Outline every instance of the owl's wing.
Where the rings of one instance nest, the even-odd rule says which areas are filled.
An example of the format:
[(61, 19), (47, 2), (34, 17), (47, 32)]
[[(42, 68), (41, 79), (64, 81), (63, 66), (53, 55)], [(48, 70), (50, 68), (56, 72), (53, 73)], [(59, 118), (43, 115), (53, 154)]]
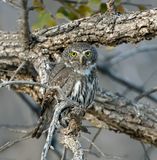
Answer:
[(54, 99), (55, 92), (51, 90), (47, 90), (44, 96), (41, 107), (42, 109), (40, 114), (40, 118), (39, 118), (37, 127), (34, 130), (32, 134), (32, 138), (33, 137), (39, 138), (44, 130), (45, 130), (47, 126), (51, 121), (53, 114), (53, 107), (54, 109), (53, 105), (54, 107), (56, 103), (55, 97)]
[(63, 64), (58, 64), (52, 73), (51, 73), (49, 81), (49, 85), (52, 86), (60, 87), (60, 90), (61, 88), (63, 92), (66, 97), (68, 97), (71, 93), (73, 89), (75, 82), (81, 78), (82, 77), (75, 72), (73, 70), (71, 67), (67, 67)]
[[(49, 78), (48, 85), (53, 87), (55, 86), (60, 87), (64, 94), (64, 96), (68, 97), (71, 93), (75, 82), (77, 78), (79, 78), (71, 68), (66, 67), (63, 63), (59, 63), (58, 65), (57, 63), (49, 75)], [(57, 103), (55, 97), (59, 96), (58, 95), (57, 91), (55, 90), (48, 89), (45, 94), (44, 98), (43, 99), (42, 108), (39, 121), (38, 120), (38, 125), (35, 129), (32, 135), (32, 137), (34, 137), (39, 138), (46, 127), (51, 122), (53, 115), (54, 107), (56, 104)]]
[[(37, 127), (34, 130), (32, 136), (33, 137), (39, 138), (41, 135), (43, 131), (46, 127), (51, 121), (53, 114), (53, 109), (56, 103), (56, 101), (54, 97), (56, 93), (55, 92), (54, 90), (47, 89), (43, 98), (42, 104), (41, 105), (41, 109), (40, 118), (39, 118)], [(47, 72), (48, 76), (48, 84), (50, 87), (54, 78), (65, 66), (62, 64), (53, 64)]]

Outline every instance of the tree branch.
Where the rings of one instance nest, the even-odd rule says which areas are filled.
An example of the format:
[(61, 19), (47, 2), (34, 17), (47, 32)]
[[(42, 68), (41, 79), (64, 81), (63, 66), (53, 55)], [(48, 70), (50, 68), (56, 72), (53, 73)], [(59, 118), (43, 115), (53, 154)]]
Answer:
[(30, 36), (29, 21), (28, 14), (29, 12), (27, 6), (28, 3), (27, 0), (21, 0), (22, 11), (21, 20), (21, 32), (22, 30), (21, 34), (23, 46), (24, 49), (28, 49), (30, 41), (31, 34)]
[(106, 125), (108, 125), (108, 129), (113, 130), (117, 132), (125, 133), (131, 136), (131, 137), (146, 143), (149, 143), (154, 145), (157, 146), (157, 112), (156, 113), (157, 108), (154, 106), (150, 106), (138, 103), (133, 103), (125, 98), (112, 93), (107, 91), (103, 91), (105, 92), (98, 93), (98, 94), (95, 100), (95, 105), (89, 110), (87, 116), (86, 114), (86, 119), (90, 121), (96, 126), (100, 128), (105, 127), (106, 129)]
[(94, 43), (106, 45), (112, 45), (114, 46), (123, 43), (136, 43), (141, 41), (145, 39), (149, 39), (155, 37), (157, 33), (157, 10), (155, 9), (151, 9), (153, 10), (149, 10), (141, 12), (135, 12), (118, 16), (117, 15), (99, 14), (95, 15), (91, 17), (84, 18), (65, 24), (66, 25), (57, 26), (53, 28), (43, 30), (36, 33), (35, 35), (37, 35), (42, 42), (45, 41), (41, 44), (44, 48), (48, 48), (50, 42), (51, 42), (51, 47), (49, 47), (49, 48), (52, 52), (65, 47), (67, 44), (79, 41), (87, 41), (90, 43)]
[[(44, 29), (34, 33), (34, 40), (32, 44), (30, 44), (29, 48), (26, 52), (19, 40), (20, 35), (17, 33), (12, 33), (0, 32), (0, 80), (9, 80), (21, 63), (21, 61), (27, 61), (24, 67), (15, 75), (14, 80), (32, 80), (40, 83), (42, 78), (40, 74), (41, 66), (44, 60), (50, 59), (54, 61), (57, 59), (57, 53), (60, 53), (68, 44), (79, 41), (86, 41), (92, 44), (115, 45), (113, 46), (123, 43), (136, 43), (146, 39), (151, 39), (157, 35), (157, 9), (152, 9), (141, 12), (135, 12), (118, 16), (117, 15), (99, 14), (95, 15), (92, 17), (83, 18), (66, 24), (47, 29)], [(93, 116), (95, 121), (100, 122), (99, 128), (107, 124), (109, 129), (125, 133), (144, 142), (150, 143), (157, 146), (157, 116), (156, 107), (144, 105), (137, 103), (133, 103), (124, 98), (106, 91), (102, 93), (98, 93), (98, 97), (95, 101), (95, 106), (91, 108), (85, 118), (91, 121), (90, 116)], [(34, 86), (16, 86), (13, 89), (18, 92), (28, 93), (36, 102), (40, 102), (42, 98), (38, 89)]]
[[(115, 15), (101, 14), (97, 14), (91, 17), (88, 17), (73, 21), (69, 23), (58, 26), (52, 28), (44, 29), (34, 33), (34, 36), (36, 36), (38, 43), (34, 46), (35, 51), (38, 49), (46, 54), (50, 54), (58, 52), (70, 43), (81, 41), (87, 41), (90, 43), (94, 43), (106, 45), (110, 45), (114, 46), (123, 43), (136, 43), (141, 41), (145, 39), (149, 39), (155, 37), (157, 34), (157, 10), (155, 9), (145, 11), (141, 12), (139, 11), (131, 13), (120, 15), (119, 16)], [(2, 47), (5, 45), (5, 40), (3, 34), (6, 35), (6, 33), (0, 33), (4, 41)], [(11, 39), (17, 35), (10, 33)], [(14, 44), (13, 40), (11, 44)], [(45, 50), (48, 49), (49, 51)]]

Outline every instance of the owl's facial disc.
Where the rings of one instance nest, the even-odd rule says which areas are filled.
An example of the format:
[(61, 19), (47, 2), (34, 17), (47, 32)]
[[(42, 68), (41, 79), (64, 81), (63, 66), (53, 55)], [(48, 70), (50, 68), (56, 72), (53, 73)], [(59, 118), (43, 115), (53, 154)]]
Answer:
[(68, 63), (72, 65), (70, 66), (76, 69), (87, 69), (92, 63), (92, 53), (90, 51), (84, 52), (79, 53), (75, 51), (74, 53), (74, 51), (69, 53), (70, 55), (69, 60), (68, 58)]
[(89, 44), (81, 42), (79, 43), (75, 43), (65, 49), (63, 53), (63, 59), (66, 66), (71, 67), (76, 71), (80, 73), (86, 72), (87, 70), (91, 70), (95, 68), (94, 66), (95, 66), (96, 61), (97, 57), (97, 53), (94, 47)]
[(74, 71), (80, 74), (84, 75), (88, 75), (90, 74), (92, 70), (96, 68), (96, 63), (92, 61), (92, 55), (91, 55), (88, 53), (87, 55), (85, 54), (86, 52), (82, 53), (78, 53), (76, 57), (75, 55), (75, 58), (69, 60), (66, 64), (68, 64), (68, 67), (72, 67)]

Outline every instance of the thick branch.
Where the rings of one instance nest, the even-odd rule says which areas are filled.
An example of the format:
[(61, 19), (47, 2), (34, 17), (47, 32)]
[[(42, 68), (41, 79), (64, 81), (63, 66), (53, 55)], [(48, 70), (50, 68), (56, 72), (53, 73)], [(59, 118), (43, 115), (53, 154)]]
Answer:
[[(149, 39), (155, 37), (157, 34), (157, 9), (146, 10), (148, 11), (139, 12), (139, 11), (131, 13), (120, 15), (97, 14), (91, 17), (84, 18), (77, 20), (71, 22), (66, 24), (47, 29), (40, 30), (34, 34), (39, 42), (35, 46), (35, 51), (37, 48), (41, 50), (40, 51), (48, 54), (55, 53), (69, 44), (78, 41), (87, 41), (90, 43), (94, 43), (106, 45), (117, 45), (123, 43), (136, 43), (141, 41), (145, 39)], [(5, 46), (6, 36), (5, 38), (6, 33), (1, 33), (0, 44), (3, 38), (3, 43), (2, 48), (4, 44)], [(15, 38), (15, 34), (10, 33), (10, 39)], [(49, 51), (45, 50), (49, 48)], [(20, 51), (15, 51), (18, 53)], [(11, 42), (14, 44), (14, 41)], [(19, 49), (19, 43), (18, 47)]]
[(139, 103), (133, 103), (125, 98), (112, 93), (107, 91), (102, 92), (98, 94), (95, 100), (95, 104), (94, 107), (89, 110), (89, 114), (86, 115), (86, 119), (92, 122), (95, 126), (100, 127), (104, 127), (108, 126), (108, 129), (127, 134), (134, 138), (147, 143), (153, 144), (157, 147), (157, 108), (153, 106), (144, 105)]
[(58, 49), (64, 48), (67, 44), (72, 43), (78, 41), (87, 41), (91, 43), (94, 43), (106, 45), (115, 45), (113, 46), (123, 43), (136, 43), (141, 41), (145, 39), (149, 39), (155, 37), (157, 34), (157, 12), (156, 8), (151, 10), (140, 12), (135, 12), (127, 14), (120, 15), (120, 16), (116, 15), (102, 14), (104, 15), (99, 14), (95, 15), (92, 17), (80, 19), (54, 28), (48, 29), (46, 29), (37, 33), (36, 34), (43, 43), (43, 41), (45, 42), (40, 45), (44, 48), (48, 48), (53, 52), (57, 50)]

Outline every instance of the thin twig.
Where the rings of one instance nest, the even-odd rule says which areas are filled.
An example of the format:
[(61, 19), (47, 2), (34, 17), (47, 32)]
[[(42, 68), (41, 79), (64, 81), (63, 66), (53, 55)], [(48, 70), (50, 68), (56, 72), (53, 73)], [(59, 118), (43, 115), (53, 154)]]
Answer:
[[(88, 0), (80, 1), (68, 0), (64, 0), (65, 4), (66, 3), (77, 4), (87, 4), (89, 1)], [(54, 0), (57, 1), (59, 0)], [(62, 0), (62, 1), (63, 1), (63, 0)]]
[(29, 48), (30, 40), (30, 31), (28, 19), (29, 9), (28, 11), (27, 5), (28, 1), (26, 0), (21, 0), (22, 11), (21, 22), (21, 36), (22, 34), (23, 45), (24, 49), (28, 49)]
[(99, 154), (92, 151), (88, 149), (83, 149), (84, 152), (88, 152), (88, 153), (97, 157), (98, 158), (102, 157), (101, 156), (99, 152)]
[(115, 0), (108, 0), (107, 4), (106, 2), (107, 8), (109, 13), (114, 14), (116, 13), (114, 4)]
[(63, 151), (62, 155), (61, 160), (64, 160), (66, 156), (66, 147), (64, 145), (63, 150)]
[(9, 141), (0, 147), (0, 152), (1, 152), (9, 148), (15, 144), (17, 143), (31, 138), (31, 135), (29, 134), (24, 136), (23, 136), (12, 141)]
[(27, 126), (23, 126), (22, 124), (22, 126), (16, 125), (8, 125), (2, 124), (1, 123), (0, 128), (2, 128), (6, 129), (12, 132), (18, 133), (22, 133), (25, 134), (29, 132), (31, 130), (37, 125), (35, 124)]
[[(94, 143), (96, 139), (99, 135), (102, 129), (103, 128), (98, 128), (98, 129), (92, 140), (93, 144)], [(93, 145), (91, 144), (90, 143), (89, 150), (91, 150)]]
[(147, 160), (151, 160), (147, 152), (147, 150), (143, 142), (141, 142), (142, 147), (144, 151), (145, 156)]
[(65, 97), (64, 93), (63, 93), (61, 88), (58, 86), (52, 86), (54, 87), (48, 86), (46, 85), (38, 82), (30, 81), (21, 80), (17, 80), (15, 81), (5, 81), (1, 83), (0, 84), (0, 88), (4, 87), (8, 85), (35, 85), (43, 88), (48, 89), (52, 91), (53, 90), (57, 90), (59, 94), (60, 95), (62, 100), (64, 99), (65, 100), (73, 102), (71, 100), (66, 97)]
[(120, 160), (124, 159), (124, 157), (116, 156), (107, 154), (103, 152), (102, 151), (98, 146), (89, 139), (86, 137), (82, 135), (80, 136), (83, 138), (94, 146), (101, 155), (102, 156), (109, 159), (115, 159)]
[[(132, 90), (137, 91), (135, 92), (142, 93), (146, 91), (144, 90), (143, 87), (133, 83), (134, 82), (131, 82), (124, 78), (120, 75), (119, 75), (110, 69), (109, 70), (108, 66), (104, 66), (104, 64), (97, 64), (97, 66), (98, 70), (104, 74), (108, 75), (110, 78), (119, 83), (127, 87)], [(151, 100), (155, 102), (157, 102), (157, 98), (151, 95), (147, 95), (147, 97)]]
[(51, 140), (52, 142), (53, 135), (58, 123), (59, 117), (63, 109), (67, 108), (67, 107), (69, 104), (67, 102), (63, 101), (60, 103), (59, 103), (55, 106), (55, 110), (54, 113), (53, 118), (48, 129), (48, 133), (45, 145), (44, 144), (43, 150), (41, 156), (41, 160), (47, 160), (47, 156), (49, 149), (51, 145)]
[(45, 85), (38, 82), (30, 81), (21, 80), (18, 80), (14, 81), (5, 81), (2, 83), (0, 83), (0, 88), (4, 87), (8, 85), (34, 85), (39, 86), (44, 88), (48, 88), (49, 87)]
[(154, 88), (144, 92), (138, 96), (134, 99), (134, 102), (137, 102), (144, 97), (147, 97), (151, 94), (155, 92), (157, 92), (157, 87)]
[[(30, 139), (32, 136), (32, 131), (28, 132), (26, 132), (28, 133), (23, 136), (12, 141), (9, 141), (4, 144), (5, 145), (0, 146), (0, 152), (1, 152), (11, 147), (17, 143), (18, 143), (25, 140)], [(48, 131), (46, 130), (48, 129), (44, 130), (42, 134), (44, 134)]]
[[(13, 80), (17, 74), (22, 68), (25, 64), (25, 61), (21, 63), (15, 71), (14, 73), (9, 80), (9, 81), (13, 81)], [(8, 89), (10, 89), (10, 86), (8, 86)]]
[(22, 68), (25, 64), (26, 62), (25, 61), (21, 63), (15, 71), (13, 75), (11, 77), (9, 81), (12, 81), (15, 77), (17, 74)]
[(18, 0), (1, 0), (5, 3), (7, 3), (11, 6), (19, 9), (20, 7), (21, 9), (21, 4), (20, 6), (18, 2), (16, 1)]

